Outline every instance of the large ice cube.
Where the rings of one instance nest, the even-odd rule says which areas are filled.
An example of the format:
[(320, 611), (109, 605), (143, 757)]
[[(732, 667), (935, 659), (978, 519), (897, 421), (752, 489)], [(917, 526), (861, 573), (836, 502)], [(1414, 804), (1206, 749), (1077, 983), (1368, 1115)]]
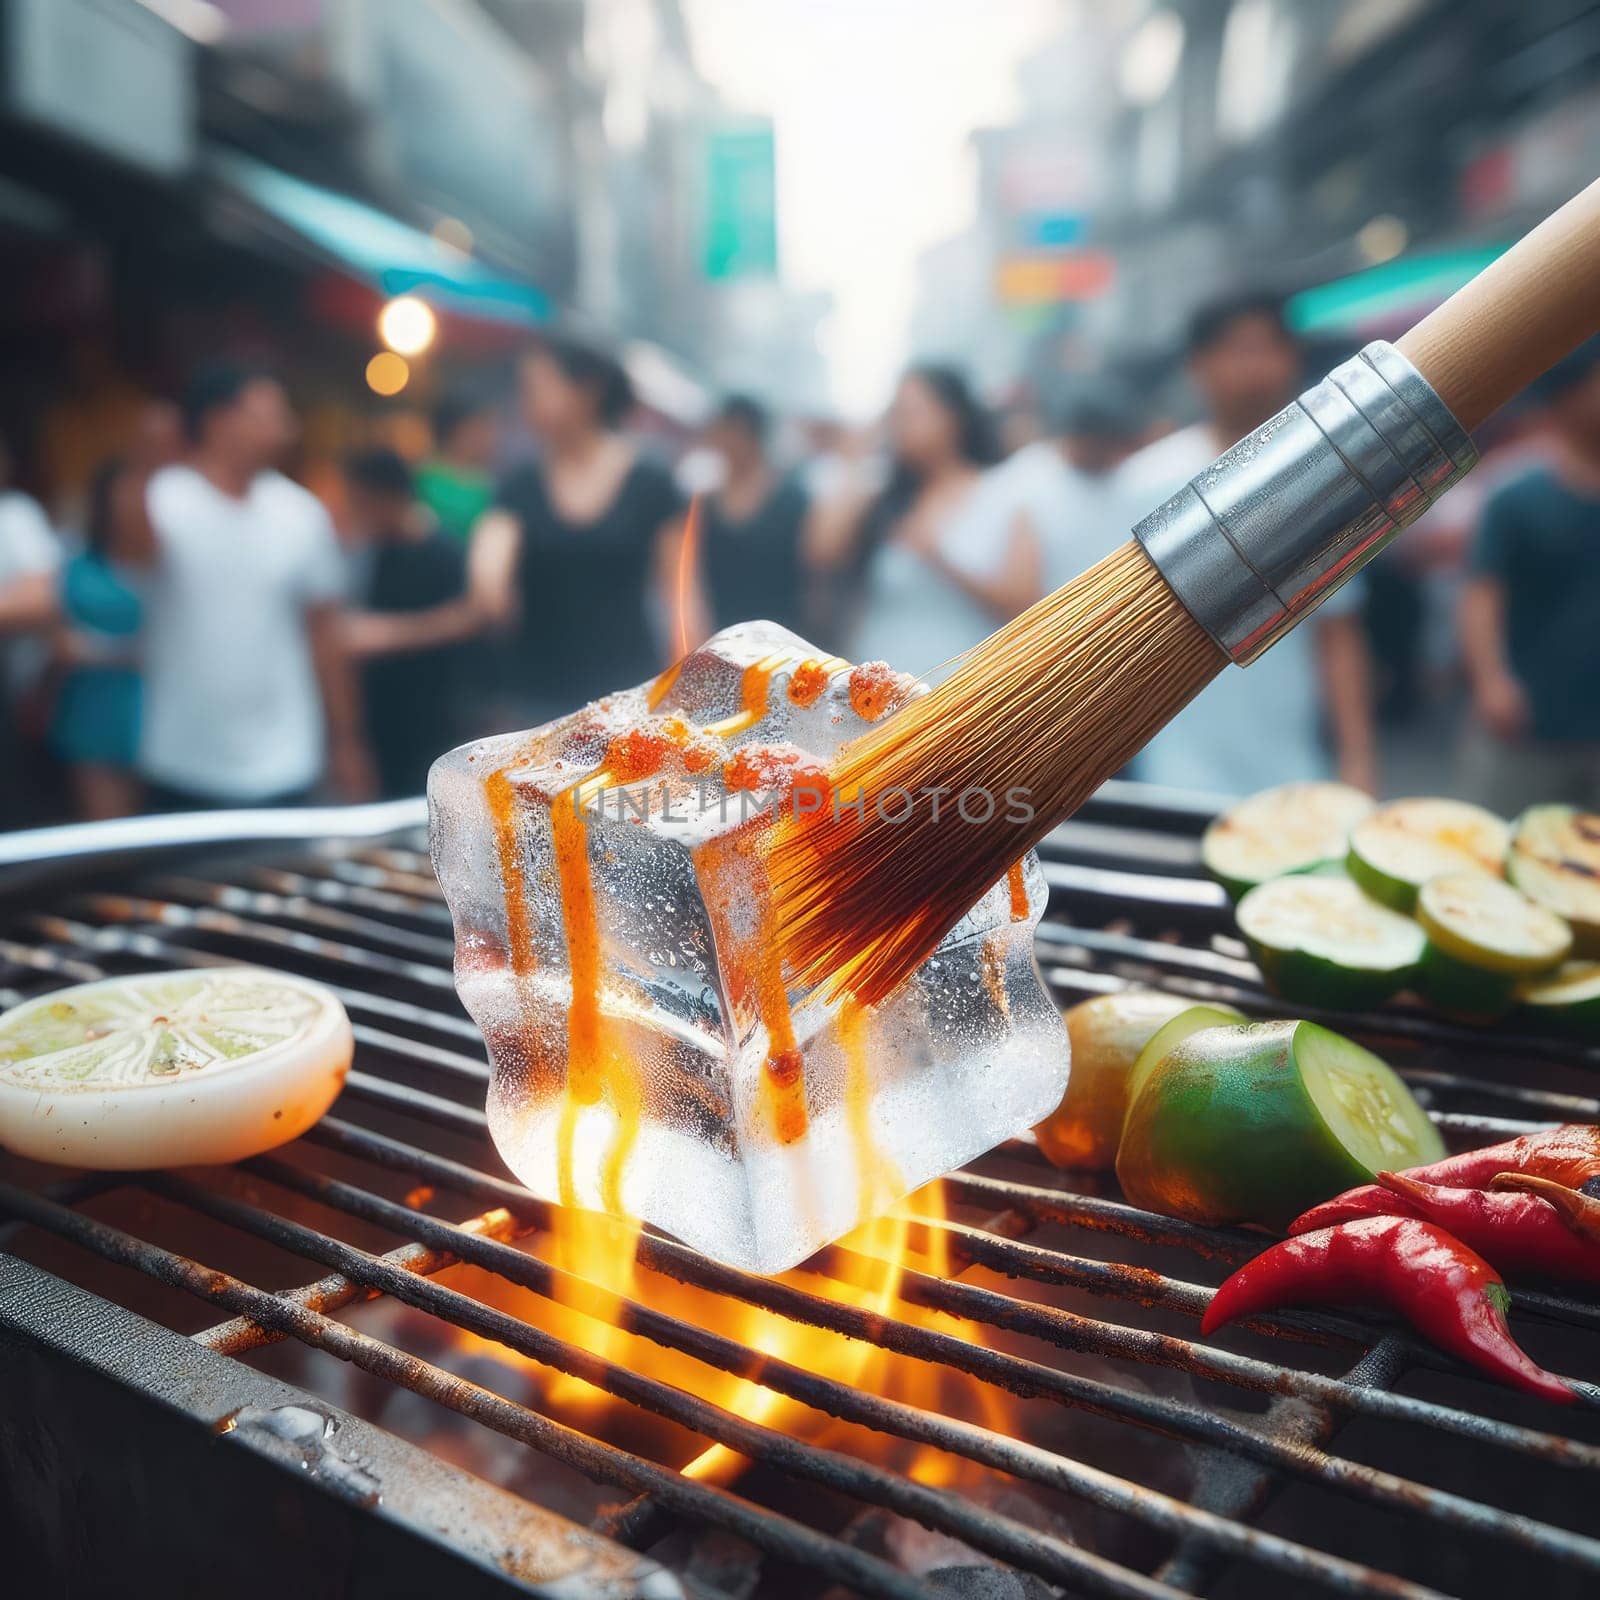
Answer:
[(1034, 855), (988, 893), (923, 966), (872, 1010), (784, 988), (759, 847), (772, 818), (744, 784), (812, 757), (820, 765), (866, 725), (865, 679), (773, 623), (750, 623), (720, 633), (656, 683), (621, 692), (539, 729), (464, 745), (436, 762), (429, 783), (433, 859), (455, 920), (459, 993), (486, 1037), (494, 1069), (487, 1114), (500, 1154), (531, 1191), (554, 1201), (635, 1215), (722, 1260), (761, 1272), (782, 1271), (902, 1195), (1040, 1121), (1062, 1098), (1069, 1062), (1064, 1028), (1033, 963), (1033, 934), (1046, 894)]

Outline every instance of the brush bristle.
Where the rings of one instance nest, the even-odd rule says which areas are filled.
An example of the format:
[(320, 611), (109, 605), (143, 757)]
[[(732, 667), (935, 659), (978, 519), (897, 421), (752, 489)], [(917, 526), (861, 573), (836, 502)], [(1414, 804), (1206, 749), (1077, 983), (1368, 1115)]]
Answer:
[[(1227, 659), (1177, 600), (1138, 545), (1130, 543), (1024, 613), (966, 656), (944, 682), (841, 750), (830, 775), (835, 804), (818, 814), (780, 819), (767, 862), (792, 983), (876, 1004), (928, 957), (946, 933), (1018, 859), (1114, 774), (1218, 672)], [(989, 821), (966, 821), (957, 799), (973, 789), (994, 799)], [(965, 811), (980, 814), (984, 803), (973, 797)]]

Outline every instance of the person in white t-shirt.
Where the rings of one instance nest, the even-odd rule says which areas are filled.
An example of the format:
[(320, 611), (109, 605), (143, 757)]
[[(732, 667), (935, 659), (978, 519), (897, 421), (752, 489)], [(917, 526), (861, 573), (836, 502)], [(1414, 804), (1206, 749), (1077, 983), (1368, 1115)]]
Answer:
[(1037, 535), (1026, 526), (995, 530), (981, 513), (986, 467), (995, 459), (991, 419), (959, 371), (937, 363), (914, 366), (900, 382), (887, 420), (895, 468), (889, 484), (852, 527), (853, 556), (865, 584), (851, 655), (858, 660), (882, 659), (898, 669), (938, 682), (953, 657), (978, 643), (1040, 596), (1042, 563)]
[(190, 459), (158, 469), (119, 532), (119, 556), (145, 569), (144, 717), (139, 759), (154, 810), (293, 803), (306, 797), (326, 775), (341, 798), (362, 799), (372, 792), (371, 766), (361, 735), (353, 676), (345, 654), (339, 616), (345, 576), (333, 525), (320, 501), (274, 468), (294, 438), (295, 421), (280, 383), (263, 373), (220, 364), (197, 373), (182, 404)]
[[(1137, 759), (1135, 774), (1146, 781), (1219, 795), (1247, 794), (1283, 782), (1333, 776), (1373, 792), (1378, 779), (1369, 654), (1359, 613), (1359, 580), (1346, 586), (1247, 669), (1226, 668), (1177, 718), (1154, 737)], [(1188, 338), (1188, 373), (1204, 404), (1206, 419), (1148, 445), (1126, 462), (1119, 475), (1124, 505), (1111, 530), (1117, 540), (1233, 445), (1290, 402), (1302, 386), (1303, 358), (1276, 297), (1256, 292), (1214, 302), (1195, 313)], [(1333, 748), (1331, 762), (1321, 736), (1324, 722)]]
[(990, 549), (1001, 550), (1014, 529), (1022, 527), (1037, 539), (1042, 565), (1042, 592), (1052, 592), (1106, 556), (1129, 536), (1121, 521), (1123, 501), (1116, 470), (1137, 445), (1138, 421), (1135, 405), (1112, 378), (1102, 378), (1067, 387), (1046, 401), (1045, 414), (1048, 436), (1025, 445), (989, 472), (979, 484), (970, 521), (982, 522), (981, 542)]
[(11, 460), (5, 444), (0, 440), (0, 828), (39, 820), (42, 806), (36, 757), (16, 733), (12, 706), (38, 674), (39, 642), (29, 637), (48, 627), (56, 613), (56, 574), (60, 561), (60, 544), (41, 506), (27, 494), (10, 486)]

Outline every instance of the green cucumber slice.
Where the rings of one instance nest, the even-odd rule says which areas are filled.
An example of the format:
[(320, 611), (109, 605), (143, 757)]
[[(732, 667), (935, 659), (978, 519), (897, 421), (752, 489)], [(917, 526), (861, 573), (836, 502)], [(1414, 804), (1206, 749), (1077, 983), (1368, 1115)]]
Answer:
[(1600, 815), (1563, 805), (1540, 805), (1523, 812), (1514, 827), (1505, 869), (1511, 881), (1523, 892), (1565, 919), (1572, 927), (1579, 953), (1600, 956)]
[(1600, 961), (1567, 962), (1553, 974), (1526, 981), (1519, 989), (1517, 997), (1525, 1020), (1536, 1026), (1590, 1038), (1600, 1038)]
[(1322, 1116), (1347, 1152), (1373, 1172), (1423, 1165), (1443, 1158), (1446, 1152), (1442, 1136), (1403, 1081), (1381, 1058), (1335, 1031), (1304, 1021), (1295, 1030), (1294, 1053), (1308, 1091)]
[(1305, 871), (1344, 859), (1351, 829), (1375, 808), (1373, 798), (1353, 786), (1330, 782), (1298, 782), (1262, 791), (1222, 813), (1205, 831), (1201, 847), (1205, 868), (1236, 899), (1258, 884), (1283, 875)]
[(1352, 829), (1347, 864), (1350, 875), (1370, 896), (1395, 910), (1411, 912), (1422, 884), (1443, 874), (1474, 868), (1499, 876), (1511, 836), (1507, 824), (1485, 808), (1455, 800), (1426, 798), (1399, 800), (1380, 806)]
[(1416, 914), (1432, 945), (1462, 965), (1489, 973), (1526, 977), (1550, 970), (1565, 960), (1572, 946), (1572, 931), (1564, 920), (1502, 880), (1474, 870), (1444, 874), (1428, 881), (1419, 892)]
[(1445, 1149), (1438, 1133), (1399, 1078), (1379, 1058), (1342, 1036), (1308, 1022), (1282, 1022), (1207, 1029), (1168, 1051), (1130, 1106), (1117, 1161), (1118, 1179), (1130, 1203), (1205, 1224), (1246, 1222), (1281, 1228), (1302, 1210), (1383, 1170), (1401, 1169), (1439, 1159)]
[(1244, 1014), (1229, 1006), (1218, 1004), (1200, 1004), (1190, 1006), (1157, 1030), (1139, 1054), (1127, 1077), (1126, 1105), (1131, 1105), (1154, 1068), (1166, 1054), (1192, 1035), (1208, 1028), (1241, 1024), (1247, 1020)]
[(1299, 875), (1277, 879), (1251, 890), (1237, 906), (1237, 924), (1269, 986), (1286, 999), (1322, 1006), (1360, 1009), (1380, 1004), (1410, 982), (1422, 958), (1426, 940), (1421, 928), (1413, 921), (1370, 900), (1350, 879), (1341, 876)]

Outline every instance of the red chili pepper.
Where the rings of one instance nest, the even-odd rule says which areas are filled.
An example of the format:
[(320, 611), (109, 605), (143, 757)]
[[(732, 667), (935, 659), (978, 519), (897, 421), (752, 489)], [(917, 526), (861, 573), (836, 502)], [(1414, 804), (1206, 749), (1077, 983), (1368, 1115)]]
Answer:
[[(1569, 1282), (1600, 1283), (1600, 1233), (1587, 1240), (1565, 1221), (1555, 1205), (1531, 1193), (1494, 1192), (1421, 1183), (1410, 1174), (1379, 1173), (1379, 1183), (1313, 1208), (1291, 1223), (1288, 1232), (1296, 1236), (1366, 1216), (1387, 1215), (1419, 1218), (1439, 1225), (1502, 1272), (1511, 1275), (1525, 1272)], [(1589, 1207), (1600, 1217), (1600, 1201), (1585, 1201), (1573, 1191), (1547, 1185)], [(1538, 1183), (1544, 1195), (1547, 1181), (1507, 1173), (1512, 1182)]]
[[(1574, 1124), (1521, 1136), (1495, 1145), (1470, 1151), (1407, 1170), (1405, 1175), (1419, 1181), (1452, 1188), (1484, 1189), (1502, 1172), (1520, 1172), (1549, 1179), (1563, 1187), (1600, 1195), (1600, 1124)], [(1338, 1195), (1328, 1203), (1362, 1204), (1363, 1214), (1387, 1214), (1390, 1210), (1380, 1185), (1363, 1185)]]
[(1522, 1173), (1499, 1173), (1492, 1181), (1494, 1191), (1521, 1191), (1521, 1195), (1537, 1197), (1539, 1204), (1547, 1204), (1558, 1214), (1563, 1225), (1574, 1236), (1600, 1250), (1600, 1197), (1588, 1192), (1596, 1186), (1594, 1179), (1581, 1190), (1571, 1189), (1545, 1178)]
[(1376, 1302), (1402, 1315), (1434, 1344), (1519, 1390), (1566, 1404), (1575, 1398), (1567, 1383), (1536, 1365), (1515, 1342), (1507, 1326), (1508, 1290), (1491, 1265), (1437, 1225), (1420, 1219), (1388, 1216), (1366, 1218), (1281, 1241), (1236, 1271), (1217, 1291), (1201, 1323), (1203, 1336), (1234, 1320), (1293, 1305)]

